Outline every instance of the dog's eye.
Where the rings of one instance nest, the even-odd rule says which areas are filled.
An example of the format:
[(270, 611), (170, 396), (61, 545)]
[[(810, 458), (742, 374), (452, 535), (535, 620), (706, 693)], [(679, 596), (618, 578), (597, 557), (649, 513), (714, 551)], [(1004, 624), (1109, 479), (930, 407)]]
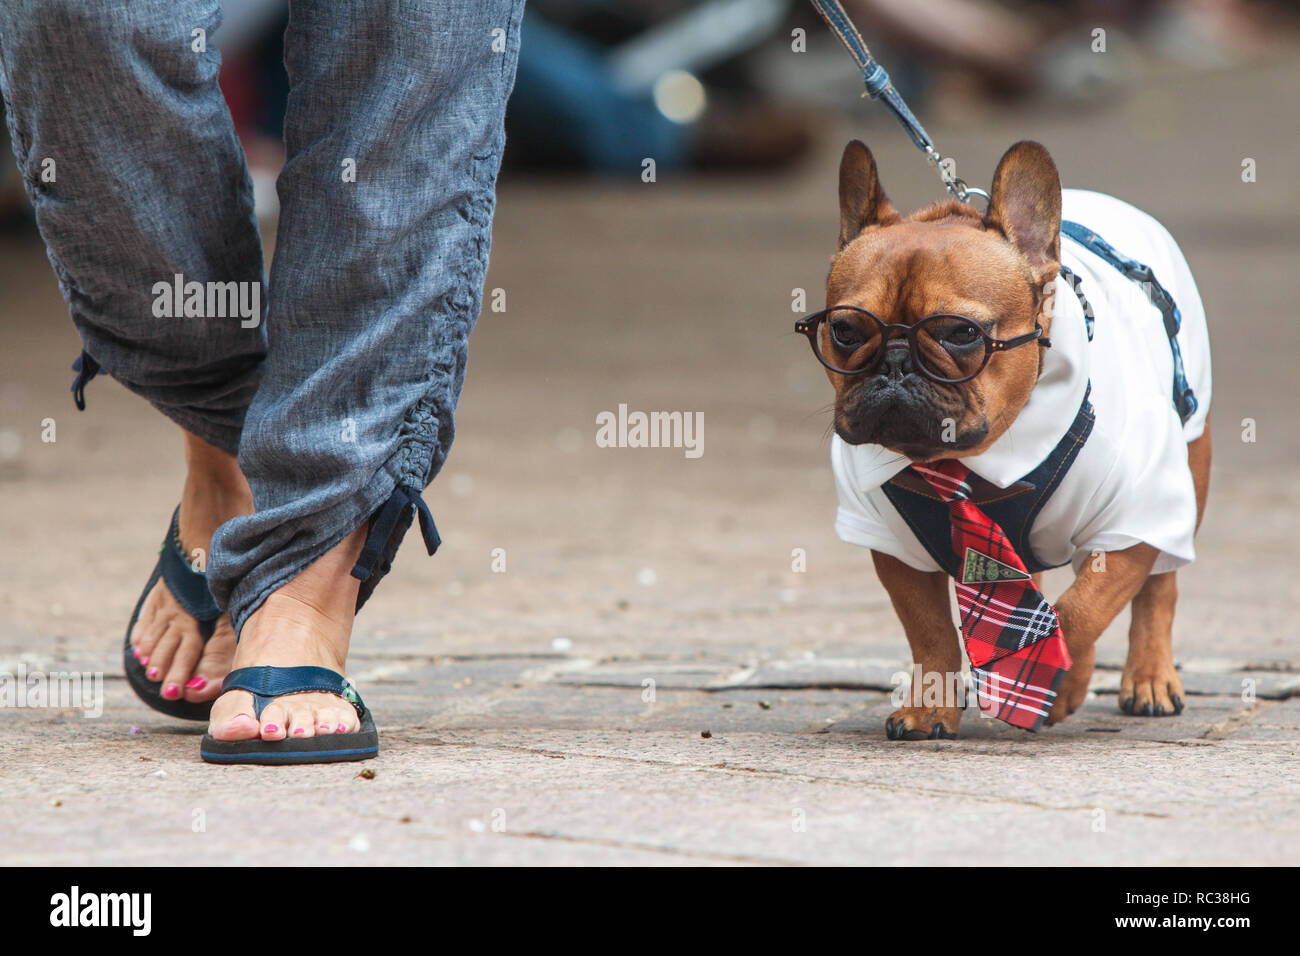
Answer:
[(836, 347), (846, 351), (854, 351), (862, 346), (866, 342), (866, 337), (858, 327), (849, 319), (836, 317), (830, 321), (829, 326), (831, 340)]
[(958, 323), (943, 332), (943, 343), (959, 347), (972, 345), (979, 341), (981, 337), (978, 329), (973, 323)]

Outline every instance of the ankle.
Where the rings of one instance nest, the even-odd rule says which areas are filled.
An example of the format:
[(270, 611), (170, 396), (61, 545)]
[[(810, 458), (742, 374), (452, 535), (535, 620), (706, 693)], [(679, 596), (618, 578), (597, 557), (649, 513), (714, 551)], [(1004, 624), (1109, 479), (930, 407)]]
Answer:
[(185, 432), (185, 455), (187, 472), (180, 503), (179, 533), (181, 547), (202, 566), (210, 546), (211, 536), (222, 523), (237, 515), (252, 513), (254, 509), (251, 491), (239, 468), (236, 457)]
[(284, 666), (307, 663), (330, 667), (342, 673), (346, 660), (360, 582), (349, 573), (364, 542), (364, 526), (344, 539), (293, 578), (272, 592), (244, 623), (239, 638), (237, 661)]
[(219, 512), (221, 522), (236, 514), (251, 513), (253, 509), (251, 490), (239, 467), (237, 457), (185, 432), (185, 458), (187, 470), (183, 499), (202, 511)]
[(188, 528), (209, 527), (209, 532), (235, 515), (250, 514), (254, 511), (252, 495), (246, 483), (223, 479), (191, 472), (186, 477), (182, 492), (182, 525)]
[(251, 492), (239, 466), (237, 456), (208, 443), (190, 433), (184, 432), (184, 438), (187, 485), (194, 485), (196, 490), (217, 492), (235, 496), (246, 495), (251, 499)]
[(309, 664), (328, 667), (344, 674), (352, 621), (351, 608), (340, 614), (285, 592), (283, 588), (268, 596), (261, 606), (249, 617), (241, 631), (236, 653), (237, 667), (244, 661), (283, 666)]

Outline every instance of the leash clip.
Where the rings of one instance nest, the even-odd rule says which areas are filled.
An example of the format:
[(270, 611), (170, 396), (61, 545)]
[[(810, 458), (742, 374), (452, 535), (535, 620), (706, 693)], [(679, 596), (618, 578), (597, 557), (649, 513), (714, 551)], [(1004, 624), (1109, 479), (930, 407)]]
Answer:
[[(971, 197), (980, 197), (988, 204), (990, 198), (989, 193), (981, 188), (970, 186), (962, 179), (954, 175), (945, 163), (945, 158), (932, 146), (926, 148), (925, 152), (930, 163), (936, 168), (945, 187), (959, 202), (968, 203)], [(949, 161), (955, 166), (955, 160), (948, 156)]]

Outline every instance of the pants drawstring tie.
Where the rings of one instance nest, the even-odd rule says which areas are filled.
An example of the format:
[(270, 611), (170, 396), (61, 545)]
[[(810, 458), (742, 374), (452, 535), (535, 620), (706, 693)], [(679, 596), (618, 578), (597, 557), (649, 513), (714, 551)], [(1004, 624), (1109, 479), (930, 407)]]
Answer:
[(418, 490), (407, 486), (398, 486), (374, 518), (361, 553), (350, 574), (364, 583), (370, 581), (372, 577), (386, 575), (391, 568), (391, 561), (396, 548), (390, 546), (394, 534), (403, 518), (407, 517), (407, 508), (413, 506), (419, 518), (420, 528), (428, 554), (432, 556), (442, 543), (430, 511)]
[(98, 362), (83, 350), (71, 367), (77, 374), (71, 387), (77, 409), (83, 412), (86, 408), (85, 397), (85, 388), (88, 382), (96, 376), (102, 369)]

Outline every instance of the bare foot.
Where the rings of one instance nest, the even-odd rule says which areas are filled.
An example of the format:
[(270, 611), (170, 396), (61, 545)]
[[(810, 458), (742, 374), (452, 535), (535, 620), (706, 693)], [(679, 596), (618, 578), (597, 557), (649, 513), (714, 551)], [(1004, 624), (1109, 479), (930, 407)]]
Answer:
[[(272, 594), (245, 622), (235, 654), (234, 667), (320, 665), (344, 675), (359, 583), (350, 573), (364, 545), (366, 528), (361, 527)], [(326, 734), (355, 732), (360, 727), (355, 707), (334, 694), (314, 692), (286, 695), (271, 702), (257, 718), (251, 693), (233, 689), (218, 698), (212, 708), (209, 733), (216, 740), (262, 739), (269, 741)]]
[[(130, 637), (133, 652), (144, 668), (148, 679), (161, 684), (160, 695), (168, 700), (209, 701), (219, 695), (222, 679), (230, 671), (235, 649), (235, 635), (225, 614), (218, 620), (211, 638), (204, 644), (197, 621), (184, 610), (160, 578), (144, 601)], [(212, 535), (220, 525), (234, 516), (253, 513), (252, 495), (235, 457), (185, 432), (187, 475), (180, 503), (179, 525), (181, 546), (197, 568), (206, 567)]]

